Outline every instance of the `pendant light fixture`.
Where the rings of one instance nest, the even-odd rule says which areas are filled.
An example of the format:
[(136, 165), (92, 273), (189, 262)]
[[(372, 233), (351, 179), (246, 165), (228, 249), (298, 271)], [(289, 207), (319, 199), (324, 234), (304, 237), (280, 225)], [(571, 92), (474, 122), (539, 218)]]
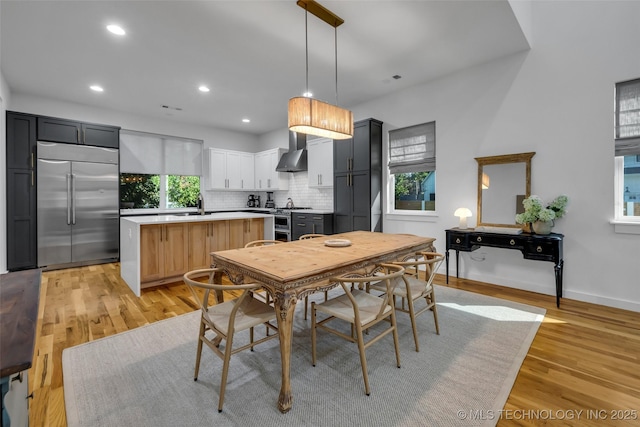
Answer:
[[(290, 98), (288, 106), (288, 118), (289, 130), (334, 139), (347, 139), (353, 136), (353, 116), (352, 111), (338, 107), (337, 62), (337, 27), (345, 21), (313, 0), (298, 0), (297, 4), (305, 10), (305, 35), (306, 57), (306, 89), (305, 96)], [(336, 100), (335, 105), (314, 99), (309, 95), (308, 78), (308, 51), (307, 28), (307, 17), (309, 12), (334, 27), (335, 41), (335, 78)]]

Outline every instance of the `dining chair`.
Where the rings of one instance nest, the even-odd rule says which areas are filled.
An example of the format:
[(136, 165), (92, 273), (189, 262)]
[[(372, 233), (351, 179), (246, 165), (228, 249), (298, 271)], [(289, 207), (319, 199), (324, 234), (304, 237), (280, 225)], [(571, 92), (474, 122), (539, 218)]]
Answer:
[[(308, 234), (300, 235), (299, 240), (303, 240), (324, 237), (327, 235), (323, 234), (314, 233), (310, 233)], [(305, 296), (304, 301), (304, 320), (307, 320), (308, 314), (308, 296)], [(324, 300), (327, 301), (328, 295), (328, 291), (324, 291)]]
[[(395, 261), (394, 264), (405, 267), (405, 274), (399, 281), (393, 292), (393, 301), (396, 311), (400, 311), (409, 314), (411, 320), (416, 352), (419, 352), (419, 344), (416, 317), (428, 310), (432, 310), (433, 314), (436, 332), (439, 336), (439, 327), (435, 294), (433, 283), (434, 278), (437, 271), (444, 258), (442, 254), (434, 252), (419, 252), (414, 259), (410, 259), (402, 261)], [(369, 288), (386, 293), (386, 285), (379, 283), (372, 283)], [(415, 307), (415, 302), (421, 298), (425, 299), (426, 305), (417, 311)], [(401, 297), (401, 306), (397, 305), (396, 297)], [(424, 267), (424, 280), (420, 278)], [(405, 299), (407, 302), (407, 308), (405, 308)]]
[[(274, 240), (267, 239), (263, 240), (256, 240), (246, 243), (244, 247), (246, 248), (262, 246), (267, 246), (284, 243), (279, 240)], [(269, 304), (271, 303), (271, 299), (267, 291), (263, 289), (261, 289), (254, 293), (260, 296), (264, 301), (265, 303)], [(268, 329), (267, 332), (268, 335)]]
[(309, 234), (300, 235), (299, 240), (303, 240), (308, 239), (322, 237), (326, 237), (326, 235), (324, 234), (313, 233), (309, 233)]
[[(316, 366), (316, 336), (318, 327), (358, 345), (366, 395), (370, 395), (370, 389), (365, 351), (369, 346), (378, 341), (387, 334), (392, 333), (396, 355), (397, 367), (400, 368), (400, 356), (395, 311), (391, 296), (395, 287), (404, 274), (405, 270), (402, 266), (393, 264), (380, 264), (376, 267), (383, 273), (378, 275), (375, 279), (385, 284), (387, 292), (380, 297), (372, 295), (364, 290), (360, 290), (356, 284), (364, 285), (370, 281), (372, 277), (350, 274), (331, 279), (341, 285), (344, 294), (322, 303), (311, 302), (312, 342), (312, 365)], [(351, 331), (349, 335), (325, 325), (336, 318), (351, 324)], [(391, 324), (374, 337), (365, 342), (363, 331), (368, 330), (372, 336), (371, 327), (386, 320)], [(317, 321), (317, 311), (330, 316), (320, 321)]]
[(272, 240), (266, 239), (268, 240), (257, 240), (251, 241), (245, 244), (245, 248), (260, 246), (266, 246), (276, 244), (284, 243), (284, 242), (277, 240)]
[[(213, 283), (215, 273), (222, 273), (222, 269), (214, 268), (189, 271), (182, 277), (193, 295), (201, 310), (201, 315), (194, 377), (195, 382), (198, 378), (203, 343), (213, 350), (223, 361), (218, 408), (218, 412), (222, 412), (230, 360), (231, 355), (247, 349), (252, 349), (256, 345), (278, 337), (278, 334), (268, 335), (258, 340), (254, 340), (254, 327), (263, 324), (269, 329), (277, 331), (277, 327), (269, 323), (276, 320), (276, 315), (273, 307), (253, 297), (252, 292), (261, 287), (259, 284), (227, 285)], [(233, 342), (235, 333), (249, 329), (249, 343), (234, 349)], [(236, 299), (224, 302), (218, 299), (218, 294), (224, 291), (242, 291)], [(210, 276), (207, 283), (197, 281), (194, 277), (201, 277), (206, 275)], [(212, 293), (214, 298), (214, 305), (208, 304)], [(224, 352), (219, 347), (224, 339)], [(204, 290), (203, 295), (199, 295), (197, 289)]]

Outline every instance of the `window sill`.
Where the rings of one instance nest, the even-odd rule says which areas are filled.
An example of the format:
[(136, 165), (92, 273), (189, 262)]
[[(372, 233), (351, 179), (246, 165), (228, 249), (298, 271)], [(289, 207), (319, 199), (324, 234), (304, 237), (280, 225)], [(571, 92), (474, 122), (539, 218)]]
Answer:
[(614, 226), (614, 232), (622, 234), (636, 234), (640, 235), (640, 220), (628, 220), (630, 219), (620, 220), (616, 219), (609, 222)]
[(439, 219), (437, 212), (433, 211), (394, 211), (386, 213), (385, 219), (391, 221), (410, 221), (431, 222), (435, 222)]

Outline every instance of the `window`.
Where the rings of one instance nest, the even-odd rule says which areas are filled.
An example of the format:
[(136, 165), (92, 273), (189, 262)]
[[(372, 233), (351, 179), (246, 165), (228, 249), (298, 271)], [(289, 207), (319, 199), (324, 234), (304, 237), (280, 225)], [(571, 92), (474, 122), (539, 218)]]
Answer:
[(195, 207), (200, 193), (200, 179), (202, 171), (202, 141), (130, 131), (121, 131), (120, 148), (120, 192), (121, 208), (140, 209), (169, 209)]
[(390, 184), (393, 189), (393, 211), (435, 211), (436, 193), (435, 185), (436, 181), (436, 156), (435, 133), (435, 121), (409, 127), (389, 131), (389, 162)]
[(640, 220), (640, 79), (629, 81), (616, 84), (615, 105), (615, 121), (616, 201), (615, 212), (616, 219), (633, 220)]

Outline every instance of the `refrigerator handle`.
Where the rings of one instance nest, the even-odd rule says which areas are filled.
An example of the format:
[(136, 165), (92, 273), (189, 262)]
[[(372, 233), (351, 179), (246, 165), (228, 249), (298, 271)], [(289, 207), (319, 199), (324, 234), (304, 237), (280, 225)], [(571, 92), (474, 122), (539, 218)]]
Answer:
[(67, 225), (71, 225), (71, 174), (66, 174), (67, 194)]
[(71, 220), (72, 225), (76, 225), (76, 203), (75, 196), (76, 198), (75, 189), (75, 174), (71, 174), (71, 189), (72, 193), (71, 202), (72, 211), (71, 209), (72, 215), (72, 222)]

